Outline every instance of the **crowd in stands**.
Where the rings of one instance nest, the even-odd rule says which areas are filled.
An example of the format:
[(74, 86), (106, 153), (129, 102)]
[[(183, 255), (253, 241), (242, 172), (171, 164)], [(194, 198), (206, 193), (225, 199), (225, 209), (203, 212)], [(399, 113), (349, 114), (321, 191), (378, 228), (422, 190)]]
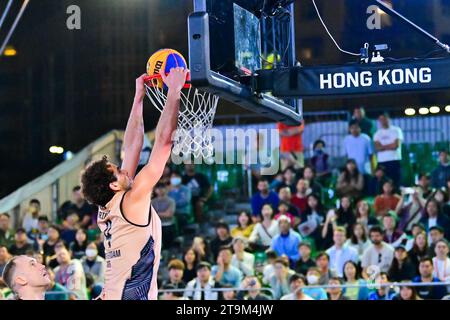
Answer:
[[(168, 165), (154, 192), (152, 204), (160, 216), (163, 230), (163, 260), (159, 278), (162, 299), (167, 300), (397, 300), (442, 299), (449, 294), (450, 285), (411, 286), (407, 283), (437, 283), (450, 281), (449, 242), (450, 234), (450, 163), (447, 150), (439, 150), (439, 162), (432, 172), (418, 174), (417, 185), (402, 186), (401, 169), (403, 134), (401, 129), (393, 125), (387, 113), (380, 115), (377, 124), (366, 117), (363, 108), (357, 108), (349, 125), (349, 133), (342, 142), (347, 160), (339, 175), (334, 179), (324, 140), (315, 140), (313, 156), (305, 160), (301, 134), (306, 126), (294, 127), (280, 125), (282, 171), (272, 177), (258, 177), (255, 186), (256, 191), (248, 201), (248, 211), (237, 212), (237, 221), (233, 225), (221, 220), (214, 223), (214, 234), (198, 228), (191, 237), (187, 236), (193, 225), (210, 226), (208, 205), (214, 192), (213, 183), (193, 165), (177, 166)], [(32, 199), (18, 229), (12, 229), (10, 216), (6, 213), (0, 214), (0, 273), (9, 259), (15, 255), (30, 255), (46, 265), (53, 282), (45, 298), (50, 300), (93, 299), (101, 292), (106, 265), (103, 237), (96, 225), (97, 209), (85, 201), (79, 187), (74, 187), (72, 199), (59, 207), (56, 221), (49, 222), (49, 216), (41, 211), (39, 200)], [(0, 280), (0, 296), (6, 299), (11, 295)], [(329, 202), (329, 190), (333, 191), (333, 201)], [(395, 281), (399, 286), (387, 286)]]

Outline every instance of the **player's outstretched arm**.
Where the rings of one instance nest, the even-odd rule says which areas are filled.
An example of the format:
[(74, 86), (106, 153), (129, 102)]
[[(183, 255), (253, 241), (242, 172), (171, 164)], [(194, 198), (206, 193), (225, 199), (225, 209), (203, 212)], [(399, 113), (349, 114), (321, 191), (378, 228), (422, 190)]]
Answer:
[(121, 169), (126, 171), (131, 178), (133, 178), (135, 174), (138, 165), (143, 144), (144, 136), (143, 107), (143, 101), (145, 96), (144, 79), (146, 75), (145, 74), (136, 79), (136, 88), (134, 100), (125, 132), (123, 145), (124, 157)]
[(167, 76), (161, 73), (162, 78), (168, 89), (167, 101), (156, 128), (155, 141), (148, 164), (140, 171), (135, 180), (132, 188), (128, 196), (133, 200), (137, 201), (143, 197), (149, 196), (154, 186), (159, 180), (162, 175), (165, 165), (169, 158), (172, 146), (172, 137), (177, 127), (177, 123), (179, 110), (181, 91), (185, 83), (188, 70), (183, 68), (173, 68)]

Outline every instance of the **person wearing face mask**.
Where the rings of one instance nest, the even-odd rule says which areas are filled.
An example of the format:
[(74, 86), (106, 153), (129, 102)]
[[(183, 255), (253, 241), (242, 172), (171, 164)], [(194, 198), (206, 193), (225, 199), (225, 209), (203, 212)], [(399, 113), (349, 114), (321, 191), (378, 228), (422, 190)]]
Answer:
[(85, 252), (85, 256), (81, 260), (82, 265), (84, 271), (86, 275), (88, 274), (92, 275), (93, 279), (94, 279), (94, 283), (99, 284), (104, 284), (104, 277), (106, 269), (106, 263), (105, 259), (99, 256), (97, 247), (95, 243), (91, 242), (87, 247)]
[(176, 171), (172, 171), (170, 178), (170, 184), (169, 189), (168, 196), (174, 200), (176, 205), (175, 211), (175, 215), (179, 231), (182, 231), (184, 227), (193, 222), (194, 218), (192, 212), (192, 205), (191, 207), (192, 198), (191, 189), (188, 187), (182, 184), (182, 176)]
[(321, 276), (320, 269), (316, 267), (312, 267), (308, 269), (307, 276), (306, 276), (308, 286), (304, 288), (303, 290), (304, 294), (305, 294), (311, 297), (315, 300), (328, 300), (326, 292), (323, 288), (313, 288), (307, 287), (310, 286), (314, 286), (319, 285), (319, 280)]

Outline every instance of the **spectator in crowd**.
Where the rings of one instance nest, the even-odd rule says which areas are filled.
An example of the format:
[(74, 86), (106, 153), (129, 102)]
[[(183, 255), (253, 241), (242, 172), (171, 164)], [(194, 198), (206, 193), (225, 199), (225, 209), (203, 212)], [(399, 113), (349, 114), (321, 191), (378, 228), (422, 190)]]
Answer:
[(173, 239), (176, 237), (175, 220), (174, 216), (175, 214), (176, 204), (174, 200), (167, 195), (168, 191), (166, 185), (159, 183), (154, 187), (155, 196), (152, 200), (152, 205), (155, 210), (158, 214), (161, 220), (162, 234), (162, 248), (167, 249), (171, 247), (173, 243)]
[(395, 291), (388, 287), (382, 285), (388, 284), (390, 282), (388, 276), (386, 272), (381, 272), (376, 278), (376, 283), (380, 285), (377, 289), (369, 294), (368, 299), (369, 300), (393, 300), (396, 294)]
[(36, 199), (32, 199), (31, 201), (30, 199), (29, 205), (25, 214), (22, 225), (22, 229), (23, 227), (27, 233), (29, 233), (33, 231), (38, 229), (38, 219), (40, 214), (41, 206), (40, 201)]
[(370, 177), (366, 183), (367, 187), (367, 192), (369, 196), (377, 196), (383, 193), (383, 186), (386, 181), (389, 180), (386, 176), (385, 170), (383, 166), (382, 165), (378, 165), (375, 170), (374, 175)]
[(374, 142), (377, 153), (377, 157), (378, 163), (384, 166), (387, 177), (393, 180), (395, 186), (400, 186), (401, 180), (401, 170), (400, 163), (402, 159), (402, 153), (401, 146), (404, 139), (402, 130), (398, 127), (391, 124), (390, 116), (385, 112), (379, 116), (380, 129), (378, 129), (374, 136)]
[(182, 183), (190, 189), (192, 197), (191, 197), (195, 215), (196, 221), (198, 223), (204, 223), (203, 211), (205, 204), (211, 196), (213, 192), (213, 188), (208, 179), (204, 174), (197, 172), (194, 164), (185, 164), (185, 174), (182, 178)]
[(409, 252), (413, 247), (416, 235), (422, 232), (425, 232), (425, 227), (419, 223), (417, 223), (412, 226), (411, 232), (407, 239), (405, 246), (406, 250)]
[(69, 248), (73, 255), (74, 260), (75, 259), (81, 259), (85, 254), (88, 244), (87, 235), (85, 230), (83, 229), (78, 229), (75, 236), (75, 241), (71, 242)]
[(298, 246), (301, 241), (301, 237), (298, 233), (291, 229), (291, 223), (288, 217), (282, 215), (278, 220), (280, 234), (276, 236), (272, 239), (272, 243), (271, 248), (276, 252), (278, 256), (286, 255), (289, 259), (290, 265), (295, 265), (299, 258)]
[(281, 201), (280, 201), (278, 207), (278, 211), (277, 213), (274, 217), (275, 220), (278, 221), (279, 217), (284, 216), (288, 217), (290, 221), (292, 227), (295, 228), (295, 226), (299, 224), (300, 220), (300, 218), (298, 217), (296, 217), (288, 211), (289, 207), (289, 204), (285, 202)]
[(231, 285), (222, 285), (222, 289), (227, 289), (229, 290), (222, 291), (222, 299), (219, 300), (232, 301), (237, 300), (237, 297), (236, 292)]
[[(337, 270), (332, 269), (330, 265), (330, 259), (329, 255), (325, 252), (319, 252), (316, 257), (316, 265), (320, 273), (319, 284), (323, 285), (327, 284), (330, 278), (337, 276), (336, 271)], [(311, 284), (309, 280), (308, 278), (308, 284)]]
[(316, 174), (314, 168), (310, 166), (305, 166), (304, 170), (303, 171), (303, 179), (307, 180), (309, 183), (310, 188), (312, 192), (317, 194), (321, 194), (323, 187), (321, 184), (316, 181)]
[(265, 204), (262, 209), (262, 221), (257, 223), (253, 229), (252, 233), (250, 236), (249, 241), (254, 248), (264, 248), (266, 249), (271, 246), (273, 238), (279, 234), (279, 229), (278, 222), (273, 219), (273, 212), (272, 208), (269, 204)]
[(257, 277), (251, 276), (247, 276), (242, 282), (240, 288), (246, 291), (240, 291), (238, 294), (238, 300), (259, 301), (265, 301), (270, 300), (268, 296), (262, 293), (261, 292), (261, 285)]
[(307, 271), (312, 267), (316, 266), (316, 265), (315, 261), (311, 258), (311, 246), (307, 241), (306, 243), (305, 241), (300, 243), (298, 248), (299, 252), (300, 259), (297, 262), (295, 266), (295, 271), (300, 274), (302, 274), (306, 276)]
[[(340, 286), (336, 288), (328, 288), (327, 291), (328, 295), (328, 299), (333, 301), (340, 300), (350, 300), (349, 298), (344, 295), (343, 290)], [(339, 286), (343, 284), (343, 281), (338, 277), (334, 277), (329, 280), (328, 285), (333, 286)]]
[(9, 287), (19, 300), (44, 300), (46, 288), (50, 285), (50, 279), (45, 269), (44, 265), (40, 264), (33, 258), (24, 255), (20, 255), (11, 259), (4, 268), (3, 275), (3, 282)]
[(353, 248), (357, 251), (358, 256), (358, 260), (360, 260), (363, 255), (364, 252), (370, 245), (371, 244), (367, 236), (366, 230), (363, 224), (359, 223), (357, 223), (353, 225), (353, 229), (350, 238), (346, 240), (345, 246), (347, 246)]
[(438, 202), (442, 209), (442, 213), (449, 218), (450, 218), (450, 205), (449, 196), (446, 191), (442, 189), (438, 189), (433, 193), (432, 198), (433, 198)]
[(434, 226), (429, 229), (429, 256), (434, 256), (435, 252), (435, 246), (437, 242), (445, 238), (445, 232), (443, 228), (439, 226)]
[(32, 229), (27, 235), (30, 240), (34, 242), (34, 245), (36, 249), (47, 239), (47, 235), (49, 226), (48, 216), (39, 216), (38, 219), (38, 228), (36, 229)]
[(191, 247), (186, 250), (185, 251), (183, 255), (183, 260), (185, 267), (185, 269), (183, 275), (183, 280), (186, 284), (192, 280), (196, 277), (196, 269), (199, 262), (196, 253), (192, 247)]
[(1, 275), (2, 275), (4, 269), (7, 263), (11, 258), (11, 256), (8, 251), (8, 248), (5, 246), (0, 246), (0, 280), (2, 279)]
[(326, 143), (322, 140), (316, 140), (313, 145), (313, 155), (310, 161), (312, 167), (315, 170), (319, 183), (323, 184), (327, 182), (327, 178), (329, 177), (331, 173), (328, 162), (329, 156), (324, 150)]
[(323, 207), (319, 196), (315, 194), (309, 194), (306, 199), (307, 203), (306, 209), (302, 212), (301, 217), (301, 223), (298, 227), (300, 234), (304, 237), (311, 237), (315, 243), (317, 247), (322, 247), (324, 243), (321, 232), (325, 220), (324, 215)]
[(188, 187), (182, 184), (182, 179), (181, 175), (176, 171), (171, 172), (170, 183), (168, 196), (175, 201), (176, 206), (175, 211), (175, 217), (176, 217), (179, 230), (183, 230), (193, 219), (191, 219), (192, 215), (192, 206), (191, 204), (192, 200), (191, 189)]
[(412, 262), (416, 269), (416, 273), (420, 272), (419, 271), (419, 264), (421, 259), (428, 256), (429, 252), (427, 237), (425, 231), (424, 231), (417, 233), (414, 239), (414, 243), (412, 248), (408, 253), (411, 262)]
[(416, 266), (410, 260), (407, 252), (404, 246), (401, 245), (395, 248), (394, 259), (388, 272), (389, 279), (394, 282), (399, 282), (405, 280), (410, 280), (414, 278), (417, 274)]
[(273, 292), (273, 299), (278, 300), (290, 292), (289, 284), (289, 280), (295, 273), (293, 270), (289, 269), (289, 264), (287, 260), (282, 258), (276, 258), (274, 265), (274, 271), (273, 275), (269, 278), (269, 284)]
[(18, 228), (16, 231), (14, 244), (9, 247), (9, 252), (14, 256), (25, 255), (29, 251), (33, 251), (33, 246), (29, 243), (28, 238), (26, 232), (24, 228)]
[(375, 132), (375, 126), (372, 120), (369, 119), (366, 115), (365, 108), (361, 106), (354, 109), (352, 118), (350, 121), (350, 123), (356, 122), (359, 126), (361, 130), (362, 133), (365, 134), (371, 138), (372, 138)]
[(79, 217), (77, 213), (76, 212), (72, 212), (70, 213), (69, 213), (65, 221), (64, 220), (63, 228), (61, 231), (60, 235), (61, 239), (65, 241), (65, 243), (69, 244), (76, 240), (75, 239), (76, 233), (80, 226), (79, 223)]
[(280, 300), (314, 300), (313, 298), (304, 293), (303, 289), (305, 288), (306, 284), (306, 280), (304, 275), (300, 274), (295, 274), (291, 276), (289, 280), (290, 290), (291, 293), (282, 296)]
[(366, 233), (367, 235), (369, 231), (372, 226), (380, 224), (379, 223), (379, 222), (373, 215), (371, 211), (371, 208), (366, 200), (361, 200), (357, 202), (356, 209), (356, 223), (357, 223), (361, 224), (364, 228)]
[(50, 284), (45, 295), (45, 300), (55, 301), (60, 300), (69, 300), (70, 291), (59, 283), (55, 282), (55, 275), (52, 269), (50, 268), (46, 268), (46, 271), (50, 279)]
[(403, 232), (398, 229), (396, 229), (396, 221), (397, 217), (394, 211), (388, 211), (388, 212), (383, 218), (383, 222), (384, 236), (383, 241), (395, 247), (403, 241), (406, 243), (406, 236)]
[(172, 291), (177, 289), (174, 284), (166, 283), (168, 284), (164, 284), (162, 287), (163, 290), (166, 290), (163, 294), (161, 298), (161, 300), (167, 300), (165, 301), (176, 300), (189, 300), (189, 299), (183, 296), (183, 292), (174, 291)]
[(281, 172), (277, 172), (279, 173), (276, 173), (272, 180), (269, 184), (269, 189), (272, 191), (277, 192), (282, 186), (283, 188), (284, 182), (283, 173)]
[[(424, 257), (420, 259), (419, 267), (419, 271), (420, 275), (413, 279), (413, 282), (420, 283), (424, 283), (441, 282), (438, 278), (433, 276), (434, 269), (433, 268), (433, 260), (429, 257)], [(422, 299), (429, 300), (439, 300), (443, 298), (447, 293), (447, 288), (444, 286), (438, 286), (419, 286), (417, 290), (419, 295)]]
[(55, 253), (55, 247), (56, 243), (60, 240), (60, 234), (59, 229), (57, 226), (53, 225), (49, 227), (48, 232), (48, 238), (43, 245), (43, 248), (44, 258), (47, 264), (48, 262), (48, 257), (53, 256)]
[(343, 196), (347, 196), (355, 198), (359, 198), (362, 194), (364, 186), (364, 177), (359, 171), (355, 161), (352, 158), (346, 161), (346, 165), (341, 174), (339, 175), (336, 187), (337, 194), (342, 197)]
[(170, 284), (174, 286), (175, 289), (183, 289), (186, 287), (186, 283), (183, 280), (183, 275), (185, 267), (184, 263), (180, 260), (178, 259), (174, 259), (169, 262), (168, 267), (168, 272), (169, 278), (166, 284)]
[(86, 283), (86, 279), (83, 267), (80, 261), (75, 259), (71, 259), (71, 253), (64, 247), (57, 252), (57, 259), (59, 266), (54, 269), (55, 275), (55, 281), (63, 286), (67, 289), (71, 291), (70, 300), (87, 300)]
[(374, 153), (373, 150), (371, 138), (367, 135), (363, 133), (361, 133), (361, 129), (357, 121), (354, 120), (349, 123), (349, 133), (344, 139), (343, 145), (347, 159), (353, 159), (359, 171), (363, 175), (370, 175), (372, 171), (371, 166), (371, 159)]
[(350, 260), (356, 262), (358, 261), (358, 252), (353, 248), (349, 246), (345, 246), (346, 238), (346, 229), (342, 227), (337, 227), (333, 233), (333, 237), (334, 245), (326, 251), (330, 259), (330, 263), (331, 269), (336, 270), (337, 276), (342, 277), (345, 263)]
[(433, 277), (437, 278), (443, 282), (450, 282), (450, 258), (448, 257), (449, 251), (449, 244), (445, 239), (441, 239), (436, 243), (435, 248), (435, 252), (436, 256), (432, 259), (434, 268), (433, 271)]
[(58, 215), (60, 220), (63, 221), (67, 220), (68, 215), (74, 212), (78, 215), (78, 219), (82, 228), (88, 228), (92, 223), (92, 216), (97, 214), (98, 210), (96, 206), (90, 204), (85, 200), (81, 190), (81, 186), (75, 186), (72, 191), (72, 199), (63, 203), (59, 210)]
[(205, 261), (199, 263), (196, 269), (197, 271), (197, 277), (189, 282), (186, 287), (185, 291), (184, 296), (192, 300), (220, 300), (222, 295), (217, 291), (213, 291), (213, 289), (221, 288), (220, 287), (219, 283), (214, 280), (214, 277), (211, 276), (211, 265), (207, 262), (203, 262)]
[(254, 268), (255, 260), (255, 256), (250, 253), (245, 251), (248, 243), (246, 238), (239, 236), (235, 238), (234, 237), (232, 242), (234, 253), (232, 257), (231, 264), (233, 266), (240, 270), (245, 276), (253, 276), (255, 272)]
[(420, 223), (424, 225), (427, 231), (429, 232), (430, 228), (436, 226), (440, 226), (444, 230), (444, 234), (446, 239), (450, 239), (450, 219), (442, 214), (439, 204), (436, 200), (432, 198), (432, 199), (428, 200), (425, 207), (425, 211)]
[(441, 188), (445, 188), (447, 183), (450, 179), (450, 161), (448, 155), (448, 151), (446, 150), (441, 150), (439, 153), (439, 163), (437, 167), (432, 171), (431, 176), (431, 186), (436, 189)]
[(329, 210), (324, 224), (322, 230), (323, 245), (321, 247), (329, 248), (332, 244), (333, 232), (338, 226), (344, 227), (348, 233), (350, 233), (355, 222), (356, 218), (353, 212), (351, 205), (351, 198), (345, 196), (340, 199), (339, 209), (335, 210)]
[(421, 193), (424, 199), (426, 199), (426, 200), (430, 198), (434, 191), (431, 187), (430, 175), (429, 177), (429, 175), (425, 173), (421, 173), (420, 175), (419, 173), (418, 187), (421, 191)]
[[(195, 251), (198, 261), (204, 261), (208, 262), (212, 261), (212, 259), (210, 247), (206, 241), (203, 237), (198, 237), (198, 236), (194, 238), (192, 245), (192, 249)], [(213, 241), (214, 246), (219, 245), (218, 248), (223, 245), (219, 244), (222, 243), (224, 245), (230, 245), (232, 240), (229, 236), (225, 237), (225, 231), (216, 229), (216, 235), (218, 231), (224, 239), (223, 242), (222, 241), (219, 235), (217, 235), (216, 242)], [(227, 228), (229, 225), (223, 224), (221, 228)], [(217, 260), (217, 254), (214, 254), (214, 256)]]
[(217, 260), (217, 265), (212, 267), (212, 274), (217, 282), (221, 284), (229, 284), (235, 287), (239, 287), (243, 276), (242, 272), (237, 268), (231, 265), (232, 256), (232, 252), (231, 248), (227, 246), (224, 246), (220, 248), (219, 254)]
[(387, 214), (388, 210), (395, 210), (400, 200), (400, 196), (394, 193), (394, 186), (393, 181), (389, 180), (383, 184), (383, 193), (375, 197), (374, 204), (375, 213), (376, 217), (381, 217)]
[(278, 194), (273, 191), (270, 191), (269, 188), (268, 180), (262, 177), (258, 182), (257, 187), (258, 191), (251, 197), (252, 214), (255, 221), (259, 221), (261, 218), (261, 213), (262, 207), (266, 204), (270, 204), (274, 208), (278, 207), (279, 199)]
[(164, 168), (163, 173), (159, 181), (161, 183), (168, 186), (170, 184), (170, 180), (172, 172), (172, 170), (169, 164), (167, 163)]
[(231, 230), (231, 236), (234, 238), (240, 236), (245, 238), (248, 239), (252, 233), (255, 226), (252, 222), (252, 218), (251, 214), (245, 211), (242, 211), (238, 216), (237, 226)]
[[(308, 271), (306, 277), (308, 286), (306, 286), (303, 290), (304, 293), (309, 296), (315, 300), (327, 300), (327, 296), (326, 291), (322, 288), (317, 288), (308, 287), (311, 286), (317, 286), (322, 283), (320, 283), (321, 273), (318, 267), (311, 267)], [(329, 279), (327, 279), (325, 284), (327, 284)], [(335, 275), (331, 276), (332, 277)]]
[(230, 246), (232, 241), (232, 237), (230, 236), (229, 227), (225, 222), (219, 222), (216, 226), (216, 235), (215, 239), (212, 240), (210, 245), (213, 256), (213, 259), (217, 260), (219, 252), (221, 247), (226, 246)]
[(303, 179), (301, 179), (297, 182), (296, 189), (296, 193), (292, 196), (291, 203), (297, 208), (301, 215), (306, 210), (307, 206), (307, 197), (310, 192), (309, 183), (309, 182)]
[(282, 188), (289, 188), (292, 194), (296, 192), (296, 185), (297, 181), (296, 177), (296, 173), (293, 167), (288, 167), (282, 172), (283, 177), (283, 181), (280, 185), (278, 190)]
[[(411, 231), (413, 225), (419, 222), (422, 216), (422, 214), (426, 201), (423, 197), (423, 192), (418, 188), (410, 189), (402, 188), (400, 200), (397, 205), (395, 210), (396, 214), (400, 217), (399, 229), (407, 232)], [(407, 193), (412, 191), (414, 193)]]
[(383, 241), (383, 232), (380, 226), (375, 226), (370, 229), (369, 234), (370, 239), (372, 243), (365, 251), (362, 257), (361, 261), (361, 265), (363, 269), (363, 275), (367, 275), (367, 268), (370, 266), (378, 266), (382, 272), (388, 272), (394, 257), (394, 249), (388, 244)]
[[(367, 300), (369, 292), (368, 288), (365, 281), (361, 277), (360, 273), (360, 269), (357, 264), (353, 261), (349, 260), (344, 264), (343, 273), (343, 277), (345, 284), (350, 286), (344, 289), (343, 292), (350, 300)], [(353, 285), (357, 285), (360, 287), (349, 287)]]
[(10, 217), (8, 213), (4, 213), (0, 214), (0, 246), (5, 246), (9, 248), (13, 243), (14, 241), (14, 233), (12, 229), (10, 227)]
[(89, 273), (93, 278), (94, 284), (103, 285), (105, 276), (106, 268), (106, 260), (98, 255), (98, 251), (97, 246), (95, 242), (91, 242), (87, 247), (85, 252), (85, 256), (81, 257), (81, 263), (86, 277)]
[(275, 263), (278, 257), (275, 251), (271, 250), (272, 249), (268, 249), (265, 251), (266, 257), (266, 262), (263, 268), (262, 273), (263, 277), (262, 280), (265, 285), (266, 285), (270, 282), (270, 278), (271, 278), (275, 271)]
[(280, 148), (281, 168), (283, 171), (286, 167), (293, 166), (297, 169), (304, 167), (304, 148), (302, 138), (305, 126), (304, 122), (299, 126), (291, 126), (281, 123), (277, 123), (277, 128), (279, 132), (280, 138)]
[[(404, 285), (400, 287), (400, 291), (398, 295), (395, 296), (393, 300), (422, 300), (417, 293), (416, 287), (412, 286)], [(411, 282), (407, 280), (403, 282)]]
[(299, 217), (300, 215), (300, 213), (297, 207), (293, 205), (291, 201), (292, 197), (292, 193), (290, 188), (286, 187), (283, 187), (279, 189), (278, 194), (280, 202), (284, 202), (288, 204), (289, 208), (288, 207), (288, 212), (292, 213), (295, 217)]

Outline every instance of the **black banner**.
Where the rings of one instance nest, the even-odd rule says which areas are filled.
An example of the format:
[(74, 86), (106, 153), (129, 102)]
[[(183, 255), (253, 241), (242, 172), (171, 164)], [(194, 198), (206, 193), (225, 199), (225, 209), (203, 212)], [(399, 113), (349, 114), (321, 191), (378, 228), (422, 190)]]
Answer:
[(344, 96), (375, 94), (392, 94), (413, 91), (429, 91), (450, 89), (450, 59), (441, 59), (413, 60), (402, 63), (383, 63), (359, 64), (335, 66), (305, 67), (288, 68), (271, 71), (263, 71), (260, 75), (260, 80), (267, 90), (268, 76), (273, 87), (273, 95), (279, 97), (295, 97), (302, 98)]

